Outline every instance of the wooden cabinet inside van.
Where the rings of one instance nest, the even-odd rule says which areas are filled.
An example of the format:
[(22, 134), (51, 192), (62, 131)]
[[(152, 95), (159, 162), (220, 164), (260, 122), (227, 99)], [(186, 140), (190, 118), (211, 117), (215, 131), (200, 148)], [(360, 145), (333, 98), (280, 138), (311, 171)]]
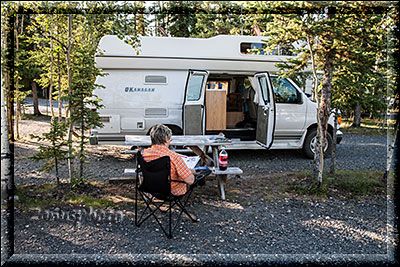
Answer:
[(226, 109), (226, 100), (227, 90), (221, 89), (207, 89), (206, 92), (206, 130), (226, 130), (226, 120), (227, 116)]

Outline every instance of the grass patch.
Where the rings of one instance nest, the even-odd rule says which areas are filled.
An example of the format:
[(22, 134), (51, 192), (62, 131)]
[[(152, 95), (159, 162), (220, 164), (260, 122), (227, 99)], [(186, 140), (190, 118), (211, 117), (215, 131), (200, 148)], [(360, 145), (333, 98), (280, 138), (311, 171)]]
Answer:
[(285, 189), (287, 192), (299, 195), (304, 195), (323, 198), (331, 197), (335, 197), (351, 199), (362, 197), (384, 197), (386, 190), (386, 182), (384, 179), (384, 173), (381, 171), (365, 171), (343, 170), (339, 170), (334, 174), (330, 174), (329, 172), (325, 172), (323, 178), (322, 184), (319, 188), (317, 182), (313, 178), (310, 170), (289, 174), (296, 178), (288, 183)]
[(358, 196), (371, 196), (380, 195), (385, 193), (386, 185), (385, 181), (383, 181), (383, 172), (373, 171), (339, 171), (334, 175), (328, 175), (326, 179), (328, 185), (332, 185), (339, 190)]
[(24, 209), (28, 209), (36, 207), (40, 207), (40, 208), (44, 207), (49, 206), (57, 202), (55, 199), (52, 199), (52, 192), (55, 190), (56, 186), (55, 184), (44, 184), (33, 187), (29, 185), (16, 185), (16, 196), (18, 197), (16, 202), (16, 206)]
[[(32, 208), (38, 208), (45, 209), (53, 206), (62, 207), (67, 205), (78, 206), (83, 206), (96, 208), (121, 207), (125, 205), (132, 205), (132, 197), (134, 200), (134, 192), (131, 185), (111, 185), (107, 183), (93, 182), (89, 182), (78, 188), (72, 189), (70, 184), (66, 183), (63, 183), (59, 185), (50, 183), (46, 184), (28, 185), (17, 185), (16, 190), (17, 200), (14, 205), (22, 210), (26, 211)], [(113, 201), (111, 197), (116, 197), (119, 201)]]
[(19, 194), (17, 192), (18, 199), (15, 203), (16, 207), (20, 208), (23, 210), (28, 210), (34, 208), (44, 208), (50, 206), (55, 203), (52, 201), (50, 202), (46, 200), (30, 196)]
[(82, 205), (87, 207), (100, 208), (115, 207), (115, 204), (111, 201), (107, 199), (101, 198), (96, 198), (91, 196), (79, 195), (71, 195), (67, 201), (68, 204), (78, 205)]
[(388, 119), (385, 123), (384, 127), (382, 127), (383, 121), (382, 119), (374, 119), (364, 118), (361, 120), (361, 124), (360, 127), (352, 127), (353, 120), (348, 118), (343, 118), (342, 120), (342, 124), (340, 125), (340, 129), (344, 134), (353, 135), (363, 135), (382, 136), (382, 135), (387, 133), (388, 130), (394, 130), (394, 128), (395, 120)]

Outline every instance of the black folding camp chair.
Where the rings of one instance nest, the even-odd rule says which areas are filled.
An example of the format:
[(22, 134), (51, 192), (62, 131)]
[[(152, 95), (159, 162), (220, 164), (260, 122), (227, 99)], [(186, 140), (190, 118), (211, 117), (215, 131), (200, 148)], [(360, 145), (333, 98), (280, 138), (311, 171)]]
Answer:
[[(171, 181), (184, 183), (183, 181), (171, 180), (170, 169), (170, 159), (168, 155), (149, 162), (146, 162), (143, 158), (139, 151), (136, 158), (137, 160), (135, 208), (135, 224), (138, 228), (144, 221), (153, 216), (161, 228), (168, 238), (172, 238), (172, 233), (176, 228), (180, 221), (183, 212), (194, 222), (198, 221), (186, 209), (185, 207), (196, 185), (200, 184), (204, 184), (205, 177), (209, 175), (212, 171), (203, 171), (196, 178), (194, 184), (190, 186), (185, 195), (180, 196), (176, 196), (171, 193)], [(156, 214), (157, 211), (161, 212), (161, 208), (164, 204), (168, 204), (168, 209), (165, 211), (168, 212), (168, 229), (167, 231)], [(138, 198), (139, 194), (146, 205), (138, 219)], [(172, 228), (172, 208), (176, 206), (178, 211), (180, 210), (174, 225)], [(140, 182), (139, 174), (143, 175)], [(162, 201), (156, 202), (157, 199)]]

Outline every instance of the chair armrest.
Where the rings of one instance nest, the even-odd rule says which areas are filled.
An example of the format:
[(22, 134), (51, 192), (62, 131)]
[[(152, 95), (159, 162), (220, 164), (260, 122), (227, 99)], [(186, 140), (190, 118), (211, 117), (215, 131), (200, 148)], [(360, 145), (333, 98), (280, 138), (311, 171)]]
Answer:
[(183, 183), (188, 184), (184, 181), (180, 180), (171, 180), (172, 182)]

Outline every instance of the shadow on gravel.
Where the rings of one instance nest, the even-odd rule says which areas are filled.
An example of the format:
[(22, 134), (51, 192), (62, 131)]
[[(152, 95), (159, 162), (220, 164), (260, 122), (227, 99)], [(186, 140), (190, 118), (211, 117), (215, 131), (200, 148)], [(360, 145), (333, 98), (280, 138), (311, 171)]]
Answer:
[(387, 242), (394, 242), (387, 239), (385, 208), (374, 203), (361, 203), (326, 201), (322, 203), (313, 201), (305, 202), (292, 199), (267, 201), (247, 205), (231, 202), (223, 202), (211, 199), (196, 199), (189, 207), (201, 220), (194, 224), (184, 217), (172, 240), (167, 239), (155, 221), (150, 219), (139, 228), (135, 226), (133, 213), (128, 210), (121, 210), (125, 215), (119, 223), (111, 222), (106, 219), (95, 221), (83, 221), (79, 228), (75, 223), (64, 220), (49, 220), (31, 221), (27, 215), (18, 215), (16, 226), (16, 253), (40, 254), (47, 253), (64, 254), (73, 253), (88, 254), (92, 253), (101, 254), (156, 254), (161, 256), (173, 253), (180, 254), (307, 254), (385, 254)]

